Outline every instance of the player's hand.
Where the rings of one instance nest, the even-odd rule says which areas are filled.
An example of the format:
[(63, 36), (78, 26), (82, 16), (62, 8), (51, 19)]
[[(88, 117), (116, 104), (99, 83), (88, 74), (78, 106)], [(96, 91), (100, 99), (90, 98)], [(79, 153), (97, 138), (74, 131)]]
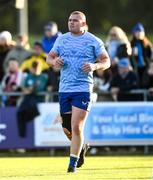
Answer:
[(59, 57), (58, 57), (54, 58), (53, 62), (54, 60), (53, 64), (54, 68), (60, 69), (64, 64), (64, 61)]
[(91, 63), (87, 63), (83, 64), (83, 67), (82, 68), (84, 72), (89, 73), (87, 72), (92, 72), (96, 70), (96, 68), (95, 64)]

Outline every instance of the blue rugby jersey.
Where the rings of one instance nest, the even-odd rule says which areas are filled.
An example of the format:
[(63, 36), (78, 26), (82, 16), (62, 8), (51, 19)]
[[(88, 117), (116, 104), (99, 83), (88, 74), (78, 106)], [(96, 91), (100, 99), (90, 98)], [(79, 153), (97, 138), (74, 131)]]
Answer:
[(61, 69), (61, 75), (60, 79), (59, 92), (92, 92), (93, 86), (93, 72), (91, 72), (87, 73), (82, 70), (82, 67), (84, 63), (95, 63), (96, 58), (101, 54), (102, 54), (107, 50), (105, 50), (103, 42), (98, 38), (92, 34), (86, 31), (83, 35), (79, 36), (74, 36), (69, 32), (58, 37), (52, 49), (51, 48), (51, 52), (56, 52), (60, 58), (64, 60), (64, 65)]

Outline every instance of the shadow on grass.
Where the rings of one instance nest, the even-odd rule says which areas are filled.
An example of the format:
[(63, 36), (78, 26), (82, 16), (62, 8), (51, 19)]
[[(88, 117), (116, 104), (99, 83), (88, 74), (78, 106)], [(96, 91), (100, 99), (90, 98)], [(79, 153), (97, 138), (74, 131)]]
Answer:
[(145, 167), (121, 167), (107, 168), (95, 168), (91, 169), (93, 168), (89, 169), (90, 168), (86, 169), (88, 168), (84, 169), (79, 169), (81, 170), (86, 171), (90, 171), (99, 170), (104, 171), (117, 170), (121, 170), (119, 169), (123, 170), (127, 170), (132, 169), (130, 170), (137, 169), (148, 169), (153, 168), (152, 166), (149, 166)]

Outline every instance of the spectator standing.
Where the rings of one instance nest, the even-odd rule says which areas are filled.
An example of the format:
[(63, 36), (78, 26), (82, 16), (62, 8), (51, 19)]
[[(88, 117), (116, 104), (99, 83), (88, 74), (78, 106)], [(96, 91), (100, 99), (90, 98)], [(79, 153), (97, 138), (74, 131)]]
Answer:
[(27, 35), (18, 35), (17, 38), (16, 42), (16, 46), (11, 49), (7, 55), (4, 62), (4, 69), (6, 69), (8, 65), (8, 62), (12, 57), (16, 59), (17, 60), (18, 60), (20, 66), (22, 64), (25, 59), (29, 58), (32, 54), (31, 50), (30, 52), (29, 50), (29, 46), (28, 39)]
[(142, 82), (144, 73), (146, 70), (148, 66), (149, 62), (151, 58), (152, 52), (152, 45), (151, 43), (145, 35), (145, 30), (142, 24), (141, 23), (137, 23), (134, 27), (132, 31), (133, 35), (131, 43), (132, 49), (132, 63), (135, 70), (138, 74), (139, 79), (140, 83), (140, 87), (144, 86), (142, 84)]
[(58, 27), (56, 23), (54, 22), (49, 22), (46, 26), (45, 24), (44, 31), (44, 37), (42, 39), (42, 45), (44, 52), (49, 53), (50, 49), (52, 49), (53, 46), (58, 36), (59, 37), (61, 34), (62, 33), (58, 31)]

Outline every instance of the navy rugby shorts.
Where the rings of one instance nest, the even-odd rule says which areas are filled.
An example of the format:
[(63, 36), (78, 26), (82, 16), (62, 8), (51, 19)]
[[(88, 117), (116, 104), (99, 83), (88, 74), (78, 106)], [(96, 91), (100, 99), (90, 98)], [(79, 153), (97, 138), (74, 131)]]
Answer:
[(92, 93), (88, 92), (60, 92), (59, 95), (60, 112), (62, 114), (63, 114), (67, 112), (70, 112), (72, 110), (72, 106), (88, 111), (90, 110), (92, 102), (91, 97)]

